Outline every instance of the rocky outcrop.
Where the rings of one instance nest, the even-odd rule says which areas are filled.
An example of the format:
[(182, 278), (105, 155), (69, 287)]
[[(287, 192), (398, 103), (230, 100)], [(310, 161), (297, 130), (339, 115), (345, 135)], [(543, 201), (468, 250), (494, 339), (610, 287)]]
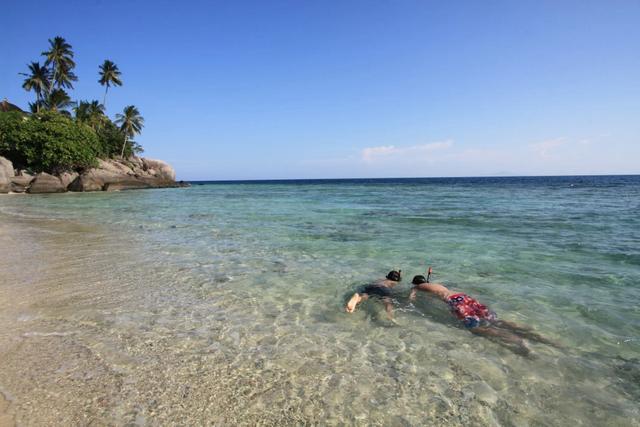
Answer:
[(68, 191), (84, 192), (91, 191), (116, 191), (134, 189), (189, 186), (181, 182), (176, 184), (174, 169), (164, 161), (134, 157), (122, 160), (112, 159), (105, 160), (99, 159), (97, 167), (87, 170), (80, 174), (76, 172), (64, 172), (57, 177), (43, 172), (33, 177), (25, 171), (19, 171), (16, 176), (11, 162), (0, 156), (0, 193), (56, 193)]
[(3, 157), (0, 157), (0, 193), (8, 193), (11, 188), (11, 178), (15, 176), (12, 162), (7, 159)]
[(11, 184), (10, 191), (16, 193), (23, 193), (27, 191), (34, 177), (29, 175), (22, 175), (18, 176), (11, 177)]
[(104, 191), (117, 191), (135, 189), (154, 188), (154, 185), (152, 183), (148, 183), (143, 180), (139, 179), (131, 179), (129, 180), (123, 180), (106, 184), (103, 188)]
[(67, 188), (71, 191), (115, 191), (133, 189), (150, 188), (177, 187), (182, 185), (175, 182), (175, 172), (171, 166), (163, 161), (134, 157), (124, 160), (111, 159), (99, 161), (98, 167), (87, 170), (76, 178)]
[(175, 181), (176, 175), (174, 169), (168, 164), (160, 160), (148, 159), (142, 159), (143, 166), (143, 170), (147, 171), (151, 175), (157, 178), (170, 181)]
[(27, 192), (31, 194), (52, 193), (59, 193), (66, 192), (66, 187), (62, 183), (61, 179), (55, 176), (45, 173), (40, 173), (35, 176), (28, 189)]

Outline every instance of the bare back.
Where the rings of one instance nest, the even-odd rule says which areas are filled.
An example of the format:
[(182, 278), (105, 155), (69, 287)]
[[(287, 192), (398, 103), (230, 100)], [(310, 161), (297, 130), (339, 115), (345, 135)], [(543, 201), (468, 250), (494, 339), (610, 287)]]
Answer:
[(386, 279), (381, 279), (374, 282), (372, 285), (385, 287), (390, 288), (392, 288), (396, 286), (399, 282), (398, 282), (391, 280), (384, 278)]
[(445, 301), (452, 295), (456, 293), (451, 291), (442, 284), (434, 283), (424, 283), (413, 287), (412, 293), (417, 290), (434, 294), (444, 301)]

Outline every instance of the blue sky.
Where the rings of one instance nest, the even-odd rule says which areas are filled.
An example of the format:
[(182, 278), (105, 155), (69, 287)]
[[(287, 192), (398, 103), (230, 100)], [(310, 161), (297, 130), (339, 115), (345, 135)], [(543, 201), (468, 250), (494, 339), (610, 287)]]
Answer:
[(103, 88), (97, 83), (98, 64), (111, 58), (121, 68), (124, 86), (110, 90), (106, 108), (111, 116), (129, 104), (137, 105), (147, 122), (139, 141), (145, 148), (145, 156), (167, 160), (175, 166), (180, 179), (247, 179), (640, 173), (640, 1), (283, 1), (86, 1), (4, 3), (0, 17), (0, 96), (25, 107), (34, 96), (22, 90), (20, 72), (48, 46), (47, 39), (60, 34), (73, 44), (79, 81), (71, 95), (75, 99), (102, 99)]

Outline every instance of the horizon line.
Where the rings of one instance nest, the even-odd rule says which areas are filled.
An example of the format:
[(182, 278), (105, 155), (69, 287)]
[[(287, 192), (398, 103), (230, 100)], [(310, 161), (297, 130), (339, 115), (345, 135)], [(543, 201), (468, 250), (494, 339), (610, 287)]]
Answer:
[(464, 179), (487, 178), (540, 178), (545, 177), (549, 178), (588, 177), (627, 177), (640, 176), (640, 173), (622, 173), (620, 174), (581, 174), (575, 175), (571, 174), (565, 175), (488, 175), (466, 176), (438, 176), (422, 177), (418, 176), (414, 177), (354, 177), (332, 178), (270, 178), (248, 179), (219, 179), (181, 180), (192, 183), (200, 183), (213, 182), (217, 183), (224, 182), (262, 182), (285, 181), (334, 181), (357, 180), (392, 180), (431, 179)]

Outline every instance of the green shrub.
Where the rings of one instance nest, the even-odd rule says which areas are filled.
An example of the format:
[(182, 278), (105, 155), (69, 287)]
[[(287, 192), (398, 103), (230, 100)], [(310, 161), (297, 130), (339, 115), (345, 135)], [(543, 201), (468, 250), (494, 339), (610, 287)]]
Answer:
[(117, 126), (114, 123), (107, 119), (99, 129), (97, 132), (100, 148), (99, 157), (107, 158), (119, 156), (121, 151), (122, 145), (124, 141), (124, 136)]
[[(124, 135), (118, 126), (114, 124), (111, 120), (107, 119), (105, 121), (97, 132), (98, 137), (100, 141), (100, 148), (99, 157), (106, 158), (111, 158), (120, 157), (121, 152), (124, 139)], [(134, 141), (128, 140), (124, 152), (124, 157), (127, 158), (134, 154), (139, 153), (143, 151), (142, 147)]]
[(97, 135), (89, 126), (76, 122), (65, 116), (55, 112), (44, 112), (26, 117), (12, 113), (0, 113), (0, 155), (9, 158), (16, 168), (26, 168), (36, 172), (42, 172), (57, 173), (69, 170), (78, 170), (95, 166), (101, 150), (100, 142)]
[(23, 139), (28, 136), (22, 130), (26, 124), (28, 118), (22, 113), (15, 111), (9, 112), (0, 112), (0, 156), (6, 157), (13, 162), (15, 168), (25, 168), (27, 162), (25, 153), (20, 147), (27, 145)]

